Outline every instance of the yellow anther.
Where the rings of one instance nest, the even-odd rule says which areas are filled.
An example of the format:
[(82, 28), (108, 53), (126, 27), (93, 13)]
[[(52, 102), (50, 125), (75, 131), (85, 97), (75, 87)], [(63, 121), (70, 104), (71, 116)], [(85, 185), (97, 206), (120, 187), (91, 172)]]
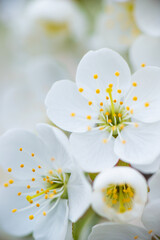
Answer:
[(22, 151), (22, 148), (18, 149), (21, 151)]
[(134, 239), (138, 239), (138, 236), (134, 236)]
[(122, 140), (122, 144), (126, 144), (126, 141), (124, 140)]
[(52, 175), (53, 173), (53, 171), (51, 170), (49, 170), (49, 174)]
[(35, 181), (35, 178), (32, 178), (32, 181)]
[(108, 141), (108, 139), (104, 138), (102, 141), (102, 143), (106, 144)]
[(33, 200), (31, 200), (30, 203), (31, 205), (33, 202)]
[(33, 214), (32, 216), (31, 214), (29, 217), (30, 220), (33, 220), (34, 218)]
[(89, 120), (91, 120), (92, 116), (91, 118), (91, 115), (87, 115), (86, 118)]
[(108, 119), (108, 123), (112, 123), (112, 120), (110, 119)]
[(48, 199), (48, 195), (46, 193), (45, 198), (46, 199)]
[(143, 105), (146, 107), (149, 107), (149, 102), (147, 102)]
[(100, 89), (96, 89), (96, 93), (99, 94), (100, 93)]
[(12, 168), (8, 168), (8, 172), (12, 172)]
[(41, 166), (39, 164), (38, 168), (41, 169)]
[(90, 125), (89, 127), (88, 125), (87, 130), (90, 131), (91, 129)]
[(118, 100), (114, 99), (113, 102), (116, 103), (117, 101)]
[(100, 112), (104, 111), (101, 107)]
[(13, 184), (14, 182), (11, 178), (9, 181), (9, 184)]
[(27, 188), (30, 189), (30, 185), (27, 185)]
[(54, 194), (52, 192), (50, 195), (49, 193), (49, 197), (51, 200), (54, 196)]
[(43, 190), (45, 189), (41, 189), (41, 192), (45, 191)]
[(57, 170), (57, 171), (59, 174), (62, 173), (62, 169), (60, 168), (58, 169)]
[(110, 195), (112, 194), (112, 190), (107, 190), (107, 194)]
[(123, 103), (124, 102), (120, 101), (120, 105), (123, 105)]
[(10, 185), (8, 183), (4, 183), (4, 187), (8, 187)]
[(35, 154), (33, 153), (31, 153), (31, 155), (33, 158)]
[(121, 124), (120, 127), (121, 130), (125, 129), (124, 128), (124, 124)]
[(130, 109), (129, 105), (128, 107), (127, 105), (126, 110), (129, 111)]
[(109, 100), (109, 98), (110, 97), (106, 96), (106, 100)]
[(113, 201), (112, 199), (112, 204), (116, 204), (117, 202), (118, 201), (114, 199)]
[(113, 191), (114, 194), (117, 193), (117, 189), (115, 188)]
[(43, 178), (43, 181), (46, 181), (46, 178)]
[(122, 92), (121, 89), (118, 89), (117, 92), (118, 93), (120, 94)]
[(24, 166), (24, 164), (21, 164), (20, 167), (23, 168)]
[(109, 116), (109, 112), (104, 113), (108, 116)]
[(53, 192), (55, 195), (57, 193), (56, 189), (54, 189)]
[(85, 90), (83, 88), (79, 88), (79, 92), (83, 92)]
[(132, 110), (131, 108), (130, 113), (133, 114), (133, 109)]
[(89, 100), (88, 105), (92, 105), (92, 101), (90, 101)]
[(93, 79), (95, 79), (99, 78), (98, 77), (97, 73), (96, 75), (95, 73), (93, 77), (95, 78)]
[(21, 196), (21, 192), (17, 192), (19, 193), (16, 195)]
[(40, 207), (40, 204), (38, 203), (35, 205), (38, 207)]
[(136, 87), (137, 85), (136, 81), (135, 83), (134, 81), (132, 84), (133, 87)]
[(115, 73), (115, 77), (116, 75), (118, 77), (120, 74), (117, 70)]
[(39, 191), (37, 189), (36, 193), (39, 194)]
[(47, 179), (49, 179), (49, 176), (46, 176)]
[(113, 87), (113, 84), (109, 84), (108, 87), (111, 88)]
[(146, 65), (147, 64), (143, 63), (142, 62), (141, 67), (145, 67)]
[(30, 202), (32, 198), (32, 197), (28, 195), (26, 198), (27, 201)]
[(13, 209), (12, 212), (13, 213), (17, 212), (17, 209)]
[(73, 112), (69, 115), (72, 117), (76, 116), (75, 115), (75, 113)]
[(54, 161), (56, 159), (53, 157), (52, 156), (51, 161)]
[(32, 172), (35, 172), (35, 169), (32, 169)]
[(111, 92), (112, 94), (112, 87), (111, 89), (110, 87), (106, 89), (106, 92), (110, 94)]
[(100, 106), (103, 106), (103, 102), (100, 102)]
[(112, 131), (115, 131), (116, 130), (116, 126), (112, 126)]
[(118, 113), (118, 117), (122, 117), (122, 114), (120, 113)]
[(113, 114), (113, 117), (116, 117), (116, 114)]
[(148, 234), (150, 234), (154, 231), (152, 230), (150, 230), (149, 229)]
[(46, 216), (47, 214), (44, 210), (43, 212), (43, 216)]
[(134, 123), (134, 125), (136, 128), (140, 125), (138, 123)]
[(133, 101), (137, 101), (138, 98), (135, 96), (133, 97)]

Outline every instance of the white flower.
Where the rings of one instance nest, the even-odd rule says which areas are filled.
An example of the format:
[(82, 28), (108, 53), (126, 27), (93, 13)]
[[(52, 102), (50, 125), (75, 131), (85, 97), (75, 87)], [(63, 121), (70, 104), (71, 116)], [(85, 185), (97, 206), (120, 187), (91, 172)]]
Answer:
[(62, 47), (64, 47), (69, 43), (73, 43), (72, 41), (78, 42), (82, 40), (86, 34), (87, 26), (85, 18), (82, 12), (78, 8), (74, 2), (70, 1), (60, 0), (62, 1), (56, 0), (34, 0), (28, 4), (24, 10), (23, 14), (20, 18), (18, 24), (19, 28), (20, 38), (22, 45), (27, 46), (34, 51), (37, 49), (43, 51), (51, 52), (52, 50), (56, 51), (60, 51)]
[(46, 99), (47, 112), (50, 119), (57, 125), (65, 130), (73, 132), (70, 138), (73, 153), (81, 166), (85, 171), (98, 172), (105, 168), (110, 167), (116, 164), (119, 158), (132, 164), (136, 164), (141, 166), (151, 164), (160, 153), (160, 149), (157, 143), (160, 139), (159, 131), (160, 127), (160, 113), (159, 109), (160, 97), (159, 91), (160, 79), (160, 69), (156, 67), (145, 67), (138, 71), (131, 77), (130, 71), (127, 64), (120, 55), (113, 51), (108, 49), (103, 49), (96, 51), (91, 51), (84, 56), (78, 67), (75, 84), (67, 80), (56, 82), (51, 89)]
[(94, 46), (97, 48), (102, 47), (109, 47), (114, 49), (122, 53), (123, 53), (130, 47), (133, 42), (139, 35), (142, 32), (152, 36), (160, 36), (160, 19), (159, 15), (160, 9), (160, 4), (159, 0), (148, 0), (142, 1), (144, 0), (126, 1), (114, 1), (107, 1), (104, 5), (104, 11), (100, 14), (92, 41)]
[(66, 235), (68, 223), (68, 219), (74, 222), (84, 213), (89, 206), (91, 194), (91, 186), (86, 180), (84, 176), (72, 163), (72, 159), (70, 155), (70, 147), (67, 137), (58, 129), (45, 124), (40, 124), (37, 129), (39, 136), (27, 131), (15, 129), (9, 131), (1, 137), (0, 144), (0, 153), (1, 165), (12, 174), (13, 178), (9, 180), (9, 182), (3, 185), (7, 188), (2, 187), (0, 193), (1, 196), (0, 201), (0, 222), (2, 227), (9, 233), (13, 235), (20, 236), (26, 235), (33, 232), (35, 239), (51, 239), (51, 236), (59, 240), (64, 240)]
[(125, 222), (129, 221), (141, 215), (145, 204), (147, 200), (147, 186), (146, 182), (144, 178), (140, 173), (129, 167), (116, 167), (114, 168), (105, 170), (98, 175), (95, 179), (93, 187), (94, 190), (92, 200), (92, 204), (93, 208), (98, 214), (111, 220)]
[[(159, 191), (160, 176), (160, 172), (159, 172), (154, 175), (154, 176), (150, 178), (149, 183), (150, 188), (149, 197), (149, 201), (145, 207), (142, 216), (141, 220), (143, 224), (144, 227), (139, 227), (128, 224), (120, 224), (108, 223), (100, 224), (94, 227), (93, 228), (92, 232), (90, 235), (89, 240), (105, 240), (107, 235), (107, 237), (111, 240), (125, 240), (123, 239), (133, 240), (137, 239), (138, 240), (158, 240), (160, 236), (160, 217), (159, 219), (160, 213), (160, 195), (158, 189)], [(138, 187), (139, 183), (138, 181), (137, 185)]]
[(156, 66), (160, 67), (160, 37), (156, 37), (145, 35), (141, 35), (135, 40), (131, 47), (129, 51), (129, 55), (131, 64), (134, 70), (136, 70), (140, 68), (142, 62), (143, 62), (147, 65), (145, 66)]

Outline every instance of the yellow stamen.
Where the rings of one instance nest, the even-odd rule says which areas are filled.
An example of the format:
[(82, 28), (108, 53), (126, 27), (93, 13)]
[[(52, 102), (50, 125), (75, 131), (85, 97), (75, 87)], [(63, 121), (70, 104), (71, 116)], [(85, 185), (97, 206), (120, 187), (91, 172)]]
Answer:
[(120, 74), (117, 70), (115, 73), (115, 77), (116, 75), (118, 77)]
[(136, 87), (137, 85), (136, 81), (135, 83), (134, 81), (132, 84), (133, 87)]
[(100, 89), (96, 89), (96, 93), (99, 94), (100, 93)]
[(149, 102), (147, 102), (143, 105), (146, 107), (149, 107)]
[(75, 116), (75, 113), (71, 113), (70, 116), (73, 117)]
[(93, 79), (95, 79), (99, 78), (98, 77), (97, 73), (96, 75), (95, 73), (93, 77), (95, 78)]
[(89, 115), (88, 114), (86, 118), (89, 120), (91, 120), (92, 117)]
[(8, 168), (8, 172), (12, 172), (12, 168)]
[(92, 101), (90, 101), (89, 100), (88, 105), (92, 105)]
[(145, 67), (146, 65), (147, 64), (143, 63), (142, 62), (141, 67)]
[(83, 88), (79, 88), (79, 92), (83, 92), (85, 90)]
[(30, 220), (33, 220), (34, 218), (33, 214), (32, 216), (31, 214), (29, 217)]
[(9, 181), (9, 184), (13, 184), (14, 182), (11, 178)]
[(17, 212), (17, 209), (13, 209), (12, 212), (13, 213)]

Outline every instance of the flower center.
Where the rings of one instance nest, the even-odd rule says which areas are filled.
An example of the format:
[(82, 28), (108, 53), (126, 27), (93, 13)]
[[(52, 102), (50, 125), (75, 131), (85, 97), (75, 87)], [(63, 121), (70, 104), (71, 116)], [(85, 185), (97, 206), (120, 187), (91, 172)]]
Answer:
[(116, 212), (121, 213), (132, 210), (133, 206), (133, 202), (135, 194), (135, 190), (134, 189), (131, 185), (124, 183), (125, 184), (114, 185), (116, 184), (111, 184), (106, 188), (102, 189), (102, 190), (104, 197), (103, 199), (105, 203), (106, 203), (108, 207), (113, 208)]
[(69, 31), (68, 30), (68, 26), (67, 22), (61, 22), (45, 21), (40, 21), (40, 24), (46, 32), (46, 33), (51, 34), (56, 34), (54, 35), (59, 34), (65, 32)]

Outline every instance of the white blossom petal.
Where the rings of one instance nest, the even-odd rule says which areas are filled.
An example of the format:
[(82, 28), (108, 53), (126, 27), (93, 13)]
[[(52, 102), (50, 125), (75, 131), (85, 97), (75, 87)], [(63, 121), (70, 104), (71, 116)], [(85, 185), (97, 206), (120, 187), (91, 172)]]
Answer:
[(148, 195), (149, 199), (149, 201), (154, 201), (152, 200), (160, 199), (160, 193), (159, 189), (160, 179), (160, 171), (159, 171), (153, 175), (149, 180), (148, 184), (149, 184), (150, 191)]
[(160, 156), (159, 156), (150, 164), (144, 164), (146, 165), (142, 164), (142, 165), (138, 164), (136, 165), (137, 164), (132, 164), (132, 168), (133, 167), (146, 174), (149, 174), (157, 172), (160, 168)]

